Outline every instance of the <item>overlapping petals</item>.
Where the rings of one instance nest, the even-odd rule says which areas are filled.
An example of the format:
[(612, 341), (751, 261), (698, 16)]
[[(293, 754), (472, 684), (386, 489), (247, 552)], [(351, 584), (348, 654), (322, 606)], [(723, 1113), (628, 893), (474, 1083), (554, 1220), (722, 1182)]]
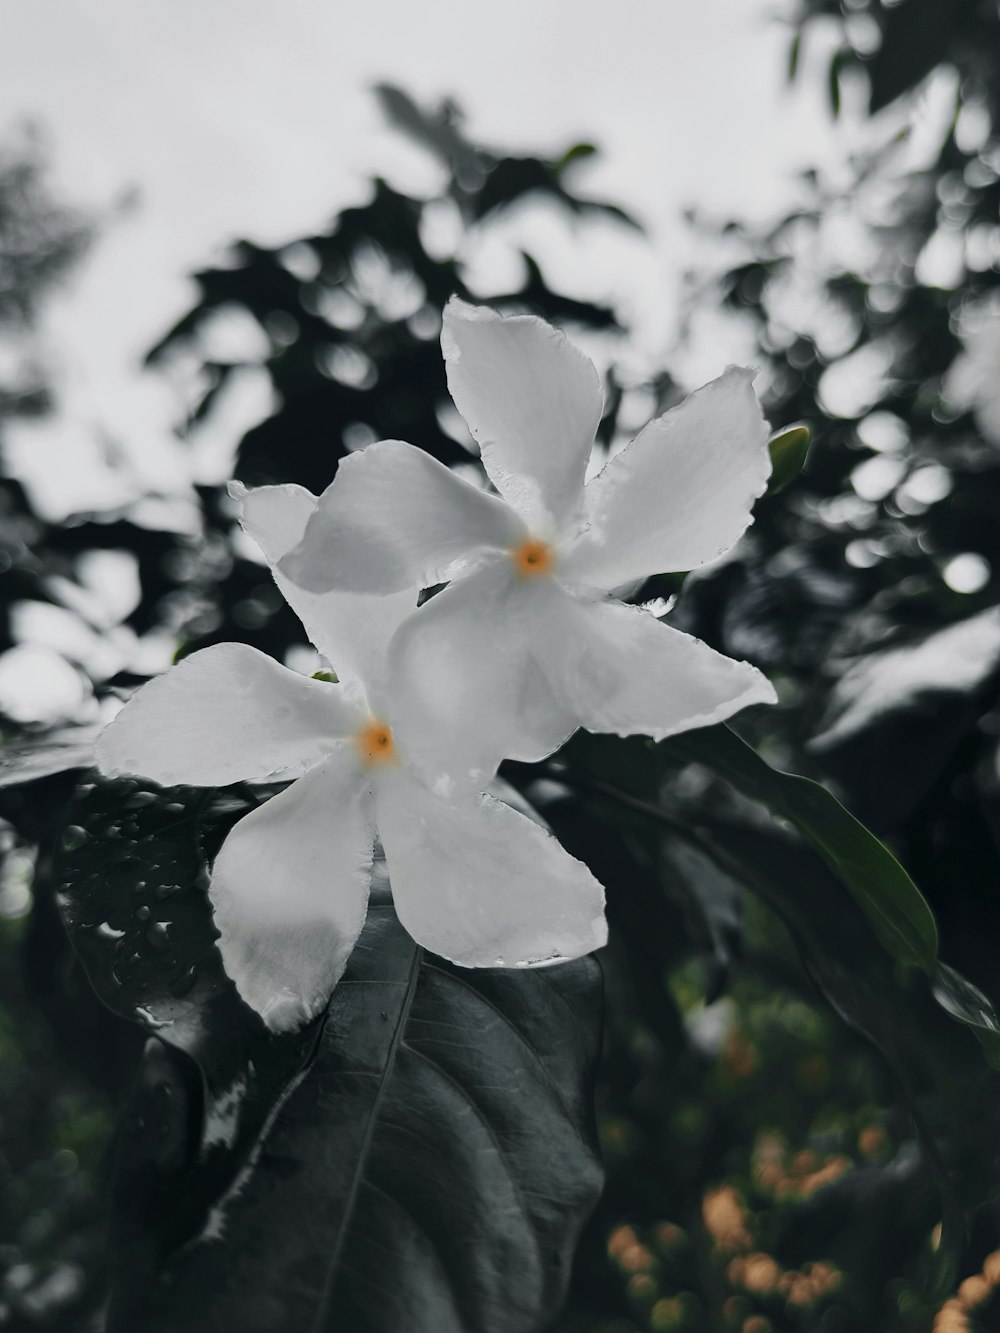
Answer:
[[(654, 572), (692, 568), (717, 557), (739, 537), (768, 478), (767, 432), (746, 371), (733, 369), (648, 427), (585, 488), (585, 472), (602, 407), (599, 376), (589, 360), (560, 333), (530, 316), (505, 317), (452, 300), (445, 312), (442, 342), (451, 391), (481, 449), (484, 466), (500, 498), (476, 488), (410, 445), (388, 440), (351, 456), (320, 500), (298, 486), (234, 488), (242, 520), (339, 684), (304, 679), (244, 645), (224, 645), (195, 654), (140, 691), (99, 739), (98, 759), (105, 771), (204, 785), (292, 776), (294, 783), (236, 824), (216, 860), (210, 887), (225, 965), (243, 996), (275, 1031), (296, 1026), (321, 1010), (364, 926), (376, 838), (381, 838), (399, 918), (417, 942), (466, 966), (538, 966), (587, 953), (606, 939), (601, 885), (543, 827), (483, 792), (503, 756), (536, 762), (579, 728), (660, 739), (689, 727), (709, 725), (775, 695), (764, 677), (608, 594)], [(416, 611), (418, 590), (443, 582), (449, 585)]]
[[(724, 553), (746, 529), (770, 473), (768, 431), (746, 370), (732, 368), (646, 428), (585, 487), (584, 474), (601, 408), (597, 371), (566, 338), (533, 316), (505, 317), (452, 300), (445, 311), (442, 341), (451, 392), (482, 449), (484, 466), (520, 528), (504, 528), (480, 491), (439, 466), (418, 462), (420, 451), (399, 443), (371, 446), (354, 456), (318, 503), (326, 527), (314, 520), (295, 555), (316, 588), (393, 592), (402, 585), (454, 580), (399, 630), (390, 654), (392, 689), (406, 706), (413, 742), (437, 776), (461, 785), (482, 782), (502, 758), (538, 759), (556, 748), (576, 727), (659, 738), (722, 720), (751, 703), (774, 702), (774, 690), (749, 663), (732, 661), (631, 607), (607, 599), (612, 590), (660, 572), (694, 569)], [(351, 558), (346, 546), (359, 543), (365, 558)]]
[(316, 508), (306, 528), (304, 540), (281, 561), (281, 572), (300, 588), (321, 592), (330, 588), (326, 570), (343, 570), (346, 587), (358, 592), (383, 592), (429, 586), (445, 581), (487, 551), (505, 550), (528, 536), (525, 526), (506, 505), (462, 480), (428, 454), (400, 441), (383, 441), (341, 461), (336, 489), (329, 488)]
[(397, 629), (416, 607), (416, 588), (410, 583), (405, 591), (379, 599), (305, 590), (284, 574), (280, 567), (281, 559), (298, 546), (317, 507), (317, 497), (303, 487), (290, 484), (248, 489), (234, 482), (230, 491), (241, 504), (240, 523), (267, 559), (279, 590), (301, 621), (312, 643), (337, 673), (348, 694), (377, 710), (385, 692), (387, 647)]
[(495, 562), (444, 589), (403, 625), (393, 641), (390, 664), (400, 719), (398, 729), (401, 743), (419, 759), (430, 782), (443, 777), (458, 785), (473, 788), (488, 783), (501, 757), (530, 762), (538, 761), (559, 747), (581, 723), (569, 702), (549, 685), (549, 677), (533, 652), (533, 598), (513, 596), (516, 577), (508, 562)]
[[(400, 916), (415, 940), (463, 965), (533, 966), (574, 957), (604, 942), (603, 891), (586, 867), (568, 855), (548, 832), (503, 804), (476, 792), (431, 790), (420, 777), (433, 769), (419, 754), (419, 728), (411, 723), (409, 695), (393, 699), (386, 662), (391, 638), (415, 605), (416, 589), (385, 597), (300, 590), (277, 568), (274, 575), (320, 650), (343, 676), (340, 684), (304, 679), (244, 645), (221, 645), (193, 655), (139, 691), (99, 739), (98, 762), (105, 772), (140, 774), (164, 783), (212, 785), (301, 774), (292, 785), (237, 823), (216, 858), (210, 888), (225, 966), (243, 997), (276, 1032), (297, 1026), (320, 1011), (340, 977), (365, 922), (375, 838), (380, 833)], [(296, 486), (233, 490), (242, 503), (241, 521), (273, 567), (300, 542), (316, 499)]]

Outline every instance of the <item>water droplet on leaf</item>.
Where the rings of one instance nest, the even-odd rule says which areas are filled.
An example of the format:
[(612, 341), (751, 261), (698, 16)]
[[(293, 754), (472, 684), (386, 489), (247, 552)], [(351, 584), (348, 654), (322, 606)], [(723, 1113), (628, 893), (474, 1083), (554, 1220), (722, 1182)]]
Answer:
[(70, 851), (77, 849), (85, 844), (89, 839), (89, 835), (86, 829), (78, 825), (70, 825), (65, 829), (62, 839), (62, 844), (64, 849)]
[(146, 938), (148, 942), (156, 951), (161, 952), (168, 948), (170, 943), (168, 927), (169, 923), (161, 922), (153, 922), (146, 931)]
[(149, 1010), (136, 1005), (134, 1012), (146, 1025), (155, 1028), (161, 1028), (172, 1025), (172, 1020), (158, 1020)]
[(147, 791), (137, 791), (125, 801), (125, 808), (130, 809), (138, 809), (149, 805), (155, 802), (157, 798), (155, 793)]
[(195, 964), (191, 964), (180, 973), (169, 985), (169, 990), (174, 997), (181, 998), (189, 993), (197, 980), (197, 968)]

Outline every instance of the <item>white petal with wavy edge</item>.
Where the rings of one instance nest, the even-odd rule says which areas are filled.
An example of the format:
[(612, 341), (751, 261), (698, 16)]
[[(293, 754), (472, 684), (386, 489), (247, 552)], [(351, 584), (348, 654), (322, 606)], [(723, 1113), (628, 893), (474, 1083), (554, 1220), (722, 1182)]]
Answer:
[(677, 733), (723, 721), (752, 703), (775, 703), (777, 694), (765, 676), (749, 663), (728, 658), (693, 637), (664, 624), (647, 611), (612, 600), (589, 600), (571, 596), (551, 584), (532, 607), (532, 631), (541, 665), (549, 677), (551, 688), (573, 711), (579, 725), (593, 732), (648, 736), (658, 740)]
[(380, 707), (384, 690), (387, 645), (401, 622), (415, 610), (416, 589), (384, 597), (334, 593), (313, 593), (300, 588), (277, 567), (281, 559), (301, 542), (318, 500), (308, 490), (296, 485), (267, 486), (248, 490), (237, 483), (231, 483), (230, 492), (241, 504), (241, 524), (266, 557), (280, 591), (302, 622), (312, 642), (349, 688), (356, 684), (372, 708)]
[(602, 412), (602, 390), (599, 376), (591, 360), (562, 333), (535, 316), (504, 316), (488, 308), (471, 306), (453, 297), (445, 307), (441, 339), (450, 393), (480, 448), (484, 465), (495, 487), (541, 538), (550, 539), (580, 511), (585, 472)]
[(283, 772), (303, 772), (331, 752), (338, 739), (352, 734), (362, 723), (362, 714), (337, 685), (307, 679), (247, 645), (224, 643), (196, 652), (141, 688), (102, 733), (96, 744), (97, 764), (108, 775), (134, 774), (165, 784), (224, 785), (242, 780), (262, 780)]
[(569, 855), (549, 832), (491, 796), (477, 795), (449, 799), (436, 795), (402, 768), (379, 775), (376, 791), (379, 833), (383, 843), (396, 912), (403, 926), (418, 943), (463, 967), (539, 966), (579, 957), (605, 944), (604, 890), (585, 865)]
[(282, 572), (304, 589), (385, 593), (410, 588), (419, 589), (444, 581), (486, 549), (502, 550), (521, 543), (528, 535), (523, 524), (507, 505), (462, 479), (423, 450), (396, 440), (372, 444), (341, 461), (335, 480), (321, 496), (302, 541), (281, 563)]
[(390, 651), (391, 720), (401, 754), (432, 782), (444, 776), (461, 788), (479, 790), (489, 782), (502, 758), (536, 761), (555, 750), (576, 727), (575, 719), (552, 689), (534, 659), (527, 625), (522, 623), (534, 590), (519, 584), (509, 561), (503, 558), (454, 583), (425, 604), (400, 630)]
[(340, 978), (365, 922), (371, 873), (374, 832), (372, 794), (352, 758), (344, 751), (331, 756), (235, 825), (215, 860), (209, 891), (220, 936), (219, 945), (226, 970), (242, 997), (275, 1032), (294, 1029), (318, 1014)]
[(768, 429), (752, 386), (753, 372), (733, 367), (642, 430), (585, 488), (585, 512), (589, 528), (563, 558), (565, 577), (608, 590), (655, 573), (689, 570), (710, 561), (730, 548), (751, 522), (752, 504), (765, 491), (771, 468), (767, 445)]

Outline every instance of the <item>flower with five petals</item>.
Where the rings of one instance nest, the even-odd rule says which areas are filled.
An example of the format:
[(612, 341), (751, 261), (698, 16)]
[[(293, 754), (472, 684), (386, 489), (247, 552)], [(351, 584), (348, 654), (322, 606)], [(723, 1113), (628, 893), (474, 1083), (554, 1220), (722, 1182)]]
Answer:
[(301, 487), (287, 485), (239, 491), (243, 525), (264, 552), (283, 594), (303, 622), (316, 647), (339, 673), (339, 684), (303, 677), (246, 645), (222, 644), (196, 652), (139, 690), (98, 738), (97, 761), (104, 773), (140, 775), (165, 784), (219, 785), (292, 776), (292, 784), (235, 824), (215, 860), (209, 889), (225, 968), (244, 999), (276, 1031), (294, 1028), (320, 1011), (340, 977), (365, 922), (376, 832), (383, 847), (397, 914), (411, 936), (434, 952), (465, 966), (532, 966), (579, 956), (605, 943), (604, 891), (587, 869), (535, 822), (487, 794), (432, 790), (422, 781), (399, 733), (420, 731), (403, 720), (406, 707), (392, 696), (386, 672), (387, 646), (417, 600), (411, 591), (383, 597), (308, 593), (290, 584), (274, 566), (300, 540), (317, 499)]
[(309, 521), (303, 541), (282, 560), (282, 571), (306, 590), (393, 594), (406, 587), (451, 583), (418, 611), (394, 639), (390, 669), (395, 697), (405, 701), (405, 740), (434, 774), (476, 787), (503, 757), (535, 761), (556, 749), (575, 729), (658, 738), (722, 721), (751, 703), (775, 701), (773, 687), (754, 666), (730, 659), (610, 594), (655, 573), (694, 569), (727, 551), (750, 523), (753, 503), (765, 490), (770, 470), (766, 427), (747, 370), (732, 368), (647, 427), (585, 486), (585, 475), (603, 405), (599, 376), (591, 361), (560, 332), (533, 316), (505, 316), (452, 299), (444, 312), (442, 343), (451, 395), (480, 446), (483, 464), (500, 498), (486, 493), (412, 446), (394, 440), (373, 444), (344, 460)]

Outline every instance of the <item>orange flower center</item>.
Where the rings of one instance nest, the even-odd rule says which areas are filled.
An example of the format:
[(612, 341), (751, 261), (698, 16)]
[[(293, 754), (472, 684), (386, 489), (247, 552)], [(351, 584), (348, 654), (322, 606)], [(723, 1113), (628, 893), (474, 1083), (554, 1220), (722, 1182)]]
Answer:
[(352, 740), (364, 765), (369, 768), (399, 762), (391, 729), (388, 724), (377, 719), (373, 719), (353, 736)]
[(523, 579), (532, 578), (551, 574), (554, 563), (554, 552), (548, 544), (536, 539), (529, 539), (509, 552), (518, 576)]

